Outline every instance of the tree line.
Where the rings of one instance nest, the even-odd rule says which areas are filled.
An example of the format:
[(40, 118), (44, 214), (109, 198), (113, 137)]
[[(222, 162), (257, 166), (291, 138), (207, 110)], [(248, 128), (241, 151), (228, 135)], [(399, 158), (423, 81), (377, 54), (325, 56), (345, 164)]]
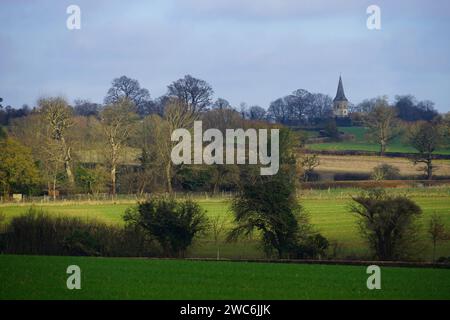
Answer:
[[(170, 134), (177, 128), (191, 128), (194, 120), (202, 120), (205, 128), (217, 128), (224, 134), (226, 129), (279, 127), (283, 125), (319, 125), (323, 123), (330, 135), (340, 136), (331, 113), (332, 101), (329, 96), (300, 89), (271, 103), (267, 111), (263, 107), (242, 105), (234, 107), (222, 97), (213, 102), (213, 89), (206, 81), (187, 75), (168, 85), (166, 94), (153, 100), (148, 90), (141, 87), (138, 81), (124, 76), (114, 79), (101, 105), (77, 98), (72, 106), (64, 97), (47, 97), (39, 99), (36, 107), (32, 109), (26, 106), (17, 111), (18, 117), (12, 115), (12, 108), (1, 108), (3, 113), (9, 114), (8, 126), (0, 130), (0, 178), (3, 194), (8, 195), (15, 192), (30, 194), (40, 194), (44, 191), (56, 198), (60, 192), (71, 193), (144, 193), (156, 191), (172, 192), (174, 188), (188, 191), (209, 190), (215, 193), (221, 190), (237, 190), (247, 167), (232, 165), (195, 166), (185, 165), (174, 166), (170, 160), (170, 153), (174, 143), (170, 141)], [(409, 144), (419, 151), (414, 163), (425, 163), (427, 177), (431, 180), (433, 172), (433, 153), (448, 141), (450, 117), (437, 115), (431, 102), (416, 102), (412, 96), (398, 97), (394, 105), (389, 104), (385, 96), (365, 101), (355, 108), (351, 115), (355, 122), (360, 121), (368, 128), (368, 139), (380, 145), (380, 155), (384, 154), (389, 143), (398, 136), (401, 130), (408, 129)], [(302, 155), (298, 164), (304, 171), (299, 175), (308, 177), (317, 162), (317, 158)], [(300, 148), (305, 142), (305, 137), (298, 133), (291, 139)], [(405, 119), (415, 120), (404, 127)]]

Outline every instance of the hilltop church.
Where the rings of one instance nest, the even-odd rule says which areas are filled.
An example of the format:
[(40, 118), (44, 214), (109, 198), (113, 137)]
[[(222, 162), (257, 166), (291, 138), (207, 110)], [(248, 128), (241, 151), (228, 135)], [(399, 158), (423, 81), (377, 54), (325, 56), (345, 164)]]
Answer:
[(333, 112), (335, 117), (340, 118), (344, 118), (348, 117), (348, 106), (349, 102), (345, 95), (341, 76), (340, 75), (336, 96), (333, 101)]

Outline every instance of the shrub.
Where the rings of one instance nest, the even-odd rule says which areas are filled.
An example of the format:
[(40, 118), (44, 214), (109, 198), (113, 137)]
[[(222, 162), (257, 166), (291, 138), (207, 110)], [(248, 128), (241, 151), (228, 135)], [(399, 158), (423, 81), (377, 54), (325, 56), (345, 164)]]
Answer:
[(399, 168), (396, 167), (388, 164), (381, 164), (373, 169), (371, 176), (372, 180), (378, 180), (376, 181), (385, 180), (396, 180), (400, 178), (400, 172)]
[(316, 234), (310, 235), (305, 239), (299, 243), (297, 247), (296, 258), (305, 259), (312, 259), (321, 258), (326, 256), (326, 252), (329, 246), (329, 243), (327, 239), (318, 233)]
[(355, 213), (360, 217), (359, 224), (361, 233), (365, 238), (373, 251), (375, 257), (381, 260), (394, 260), (402, 258), (407, 258), (410, 253), (414, 243), (417, 239), (417, 228), (415, 224), (415, 218), (423, 212), (418, 205), (404, 196), (389, 196), (383, 189), (375, 189), (354, 198), (355, 203), (351, 208), (351, 212)]
[(370, 178), (370, 174), (364, 173), (336, 173), (334, 176), (334, 180), (337, 181), (356, 181), (369, 180)]
[(52, 216), (44, 212), (31, 208), (25, 215), (14, 217), (6, 228), (4, 235), (4, 253), (23, 254), (62, 255), (87, 256), (146, 256), (153, 255), (151, 244), (142, 233), (129, 231), (130, 229), (107, 225), (96, 221), (89, 221), (74, 217)]
[(182, 201), (177, 202), (174, 198), (155, 198), (148, 201), (140, 203), (137, 207), (127, 209), (124, 219), (128, 227), (140, 228), (146, 232), (149, 237), (156, 239), (162, 248), (165, 255), (171, 257), (180, 256), (184, 256), (187, 249), (192, 243), (195, 236), (206, 231), (208, 224), (208, 220), (203, 209), (196, 203), (190, 200)]

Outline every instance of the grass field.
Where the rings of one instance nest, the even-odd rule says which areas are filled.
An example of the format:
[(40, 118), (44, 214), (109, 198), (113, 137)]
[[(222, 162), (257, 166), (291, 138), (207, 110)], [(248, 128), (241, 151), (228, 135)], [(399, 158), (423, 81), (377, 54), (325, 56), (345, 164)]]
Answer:
[[(364, 151), (379, 152), (379, 145), (372, 143), (368, 143), (365, 137), (365, 128), (361, 127), (340, 127), (339, 129), (340, 131), (348, 134), (352, 134), (355, 138), (353, 141), (349, 141), (335, 142), (325, 143), (309, 144), (307, 149), (316, 150), (327, 150), (340, 151), (351, 150)], [(387, 148), (387, 152), (412, 153), (418, 152), (413, 148), (405, 143), (405, 139), (403, 136), (399, 136), (390, 143)], [(437, 154), (441, 154), (450, 155), (450, 149), (446, 148), (435, 152)]]
[[(304, 191), (299, 200), (309, 214), (311, 221), (317, 230), (324, 234), (329, 240), (338, 242), (337, 253), (339, 258), (358, 255), (362, 256), (367, 255), (367, 247), (357, 230), (356, 217), (349, 212), (349, 206), (351, 202), (351, 195), (355, 195), (360, 191), (352, 189), (335, 189), (328, 191)], [(426, 232), (429, 219), (432, 213), (441, 214), (448, 228), (450, 228), (450, 187), (442, 188), (389, 189), (389, 193), (407, 194), (422, 207), (424, 213), (420, 220), (421, 226), (421, 241), (416, 255), (422, 259), (429, 260), (432, 256), (432, 248)], [(131, 206), (133, 202), (114, 204), (110, 203), (62, 203), (34, 205), (50, 213), (92, 218), (109, 223), (122, 224), (122, 216), (126, 209)], [(255, 235), (254, 239), (243, 239), (235, 243), (227, 243), (223, 241), (219, 244), (220, 256), (224, 258), (264, 258), (263, 254)], [(200, 204), (207, 212), (209, 216), (222, 215), (226, 217), (228, 230), (232, 225), (232, 214), (229, 210), (229, 202), (221, 199), (198, 199)], [(215, 258), (217, 254), (217, 249), (210, 234), (197, 240), (190, 251), (189, 256)], [(9, 219), (14, 216), (24, 213), (30, 205), (1, 205), (0, 210)], [(450, 256), (450, 240), (439, 244), (437, 248), (437, 256)]]
[[(437, 269), (381, 267), (381, 290), (368, 290), (366, 286), (367, 275), (365, 266), (306, 265), (292, 264), (188, 261), (170, 260), (67, 257), (23, 256), (0, 255), (0, 299), (247, 299), (423, 299), (450, 299), (450, 269)], [(66, 270), (69, 265), (78, 265), (81, 270), (81, 290), (67, 290), (66, 285), (67, 275)]]
[[(412, 161), (406, 158), (400, 158), (373, 156), (364, 156), (350, 155), (346, 156), (340, 155), (319, 155), (320, 164), (316, 169), (317, 172), (321, 173), (323, 177), (329, 176), (331, 181), (335, 173), (371, 173), (374, 168), (382, 164), (388, 164), (399, 169), (401, 175), (408, 176), (415, 176), (423, 174), (423, 170), (424, 166), (422, 164), (414, 165)], [(450, 160), (434, 160), (434, 176), (450, 176)]]

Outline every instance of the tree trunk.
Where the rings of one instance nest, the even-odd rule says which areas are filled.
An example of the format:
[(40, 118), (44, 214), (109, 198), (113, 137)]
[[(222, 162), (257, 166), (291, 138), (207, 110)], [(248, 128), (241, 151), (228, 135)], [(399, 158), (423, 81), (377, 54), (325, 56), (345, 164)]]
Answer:
[(53, 199), (55, 202), (56, 198), (56, 177), (54, 177), (53, 182)]
[(172, 188), (171, 177), (171, 164), (170, 159), (168, 163), (166, 166), (166, 170), (167, 188), (167, 192), (171, 194), (173, 192)]
[(66, 141), (63, 137), (62, 140), (64, 155), (64, 165), (66, 173), (70, 187), (73, 187), (75, 183), (75, 181), (71, 166), (71, 159), (72, 161), (71, 154), (71, 148), (66, 145)]
[(435, 259), (436, 246), (436, 242), (434, 239), (433, 244), (433, 262), (437, 261)]
[(112, 165), (110, 175), (111, 173), (111, 193), (113, 196), (113, 198), (116, 194), (116, 164)]
[(69, 161), (65, 161), (65, 166), (66, 174), (68, 178), (69, 185), (72, 187), (74, 186), (75, 182), (73, 173), (71, 168), (70, 163)]
[(384, 140), (381, 140), (380, 143), (380, 156), (384, 156), (386, 148), (386, 144)]
[(429, 156), (426, 163), (427, 167), (427, 178), (428, 180), (432, 180), (433, 173), (433, 169), (431, 156)]

